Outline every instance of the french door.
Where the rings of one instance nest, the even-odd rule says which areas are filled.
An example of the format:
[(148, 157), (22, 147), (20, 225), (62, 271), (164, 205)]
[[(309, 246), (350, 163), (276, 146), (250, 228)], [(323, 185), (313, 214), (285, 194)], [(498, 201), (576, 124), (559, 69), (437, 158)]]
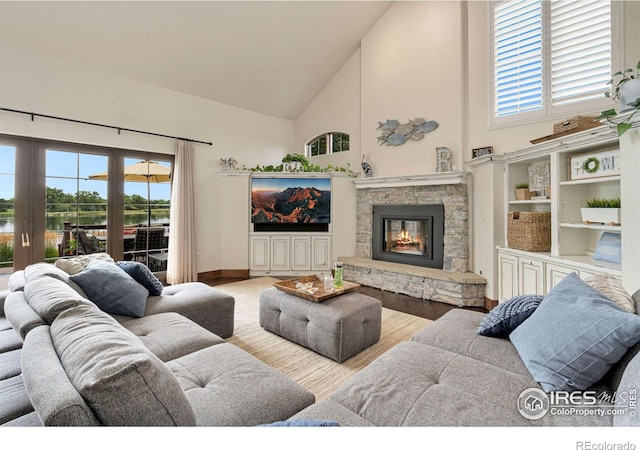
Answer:
[[(161, 208), (164, 214), (161, 225), (166, 225), (165, 240), (168, 232), (170, 181), (155, 185), (139, 188), (125, 180), (125, 165), (135, 161), (154, 159), (171, 170), (172, 155), (159, 155), (82, 145), (4, 136), (0, 135), (0, 274), (21, 269), (32, 263), (43, 261), (52, 262), (59, 258), (106, 251), (116, 260), (131, 259), (128, 250), (135, 228), (129, 222), (151, 225), (154, 209)], [(166, 254), (150, 257), (146, 251), (140, 259), (144, 264), (154, 263), (152, 269), (165, 270)], [(131, 215), (131, 197), (135, 200), (136, 216)], [(163, 245), (163, 250), (154, 250), (153, 254), (166, 252)]]

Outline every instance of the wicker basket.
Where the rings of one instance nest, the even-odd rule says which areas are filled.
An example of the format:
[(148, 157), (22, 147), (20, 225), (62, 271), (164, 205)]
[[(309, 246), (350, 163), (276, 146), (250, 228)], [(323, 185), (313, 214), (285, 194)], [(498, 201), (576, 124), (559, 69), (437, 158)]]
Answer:
[(508, 246), (510, 248), (534, 252), (546, 252), (550, 251), (551, 245), (551, 217), (550, 212), (508, 212), (507, 234)]

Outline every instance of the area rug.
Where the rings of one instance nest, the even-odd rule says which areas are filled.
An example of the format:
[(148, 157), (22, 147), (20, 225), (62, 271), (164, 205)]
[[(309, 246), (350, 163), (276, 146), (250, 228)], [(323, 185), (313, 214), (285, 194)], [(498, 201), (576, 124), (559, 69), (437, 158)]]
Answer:
[(235, 324), (234, 335), (227, 341), (243, 349), (277, 370), (285, 374), (309, 390), (320, 400), (328, 396), (345, 380), (362, 369), (379, 356), (400, 342), (408, 340), (418, 331), (431, 322), (430, 320), (385, 308), (382, 309), (382, 327), (380, 341), (344, 362), (338, 363), (332, 360), (265, 330), (259, 326), (259, 298), (260, 292), (270, 287), (279, 280), (268, 277), (260, 277), (214, 287), (235, 297)]

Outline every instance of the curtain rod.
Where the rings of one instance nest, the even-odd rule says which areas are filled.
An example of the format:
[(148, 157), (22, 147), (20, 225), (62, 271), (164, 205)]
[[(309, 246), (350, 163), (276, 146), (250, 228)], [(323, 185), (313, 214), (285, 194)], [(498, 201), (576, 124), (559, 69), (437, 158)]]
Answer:
[(207, 142), (185, 138), (138, 130), (115, 126), (73, 119), (24, 111), (0, 107), (0, 110), (10, 112), (28, 115), (30, 116), (33, 122), (35, 117), (39, 117), (64, 121), (100, 127), (113, 129), (117, 130), (119, 135), (123, 131), (155, 136), (160, 137), (169, 138), (210, 145), (213, 145), (212, 142)]

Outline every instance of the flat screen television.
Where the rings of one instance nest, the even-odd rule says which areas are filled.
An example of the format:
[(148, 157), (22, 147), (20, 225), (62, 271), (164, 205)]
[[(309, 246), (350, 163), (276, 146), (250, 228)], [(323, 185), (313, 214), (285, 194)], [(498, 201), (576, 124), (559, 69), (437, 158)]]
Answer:
[(331, 178), (309, 177), (273, 177), (269, 178), (251, 178), (251, 221), (254, 226), (254, 231), (328, 231), (328, 226), (331, 220)]

